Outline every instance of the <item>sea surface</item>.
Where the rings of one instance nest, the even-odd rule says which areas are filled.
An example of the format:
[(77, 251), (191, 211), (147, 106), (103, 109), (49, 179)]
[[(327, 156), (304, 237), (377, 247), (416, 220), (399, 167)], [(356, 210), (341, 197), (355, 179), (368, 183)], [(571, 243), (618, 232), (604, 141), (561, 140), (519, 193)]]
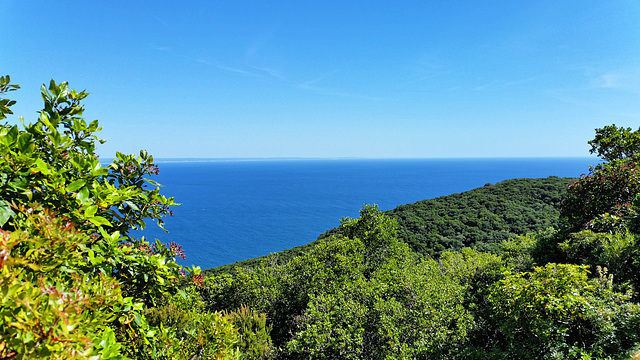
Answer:
[(174, 241), (182, 245), (187, 255), (186, 260), (178, 260), (183, 265), (210, 268), (279, 251), (308, 243), (316, 239), (321, 233), (338, 225), (342, 217), (357, 217), (363, 204), (376, 204), (384, 211), (400, 205), (465, 191), (513, 178), (578, 177), (598, 162), (596, 158), (537, 158), (521, 159), (505, 158), (500, 159), (322, 160), (184, 160), (158, 161), (160, 174), (152, 178), (165, 186), (160, 192), (182, 204), (173, 209), (174, 215), (165, 219), (168, 235), (151, 222), (144, 231), (132, 234), (166, 242)]

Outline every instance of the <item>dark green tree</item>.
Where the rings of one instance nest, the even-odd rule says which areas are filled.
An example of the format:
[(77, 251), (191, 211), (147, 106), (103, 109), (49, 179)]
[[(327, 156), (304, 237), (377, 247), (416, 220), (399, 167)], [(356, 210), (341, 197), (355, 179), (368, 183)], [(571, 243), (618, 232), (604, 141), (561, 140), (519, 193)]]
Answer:
[(561, 216), (566, 219), (569, 231), (577, 231), (581, 229), (589, 229), (599, 232), (610, 232), (617, 231), (627, 226), (627, 222), (637, 216), (637, 207), (633, 205), (640, 192), (640, 129), (633, 131), (629, 128), (618, 128), (614, 124), (600, 129), (596, 129), (596, 137), (588, 143), (592, 146), (591, 153), (596, 153), (607, 162), (591, 167), (589, 173), (570, 185), (567, 190), (568, 194), (561, 206)]
[(591, 145), (590, 154), (596, 153), (601, 158), (607, 161), (619, 160), (631, 157), (640, 153), (640, 128), (634, 132), (631, 128), (618, 127), (614, 124), (596, 129), (596, 135), (594, 139), (587, 142)]
[(601, 164), (591, 168), (590, 173), (571, 184), (567, 189), (567, 195), (561, 206), (561, 216), (566, 219), (569, 231), (577, 231), (581, 229), (590, 229), (601, 232), (615, 231), (624, 227), (627, 221), (631, 219), (636, 212), (633, 202), (640, 192), (640, 154), (632, 157)]

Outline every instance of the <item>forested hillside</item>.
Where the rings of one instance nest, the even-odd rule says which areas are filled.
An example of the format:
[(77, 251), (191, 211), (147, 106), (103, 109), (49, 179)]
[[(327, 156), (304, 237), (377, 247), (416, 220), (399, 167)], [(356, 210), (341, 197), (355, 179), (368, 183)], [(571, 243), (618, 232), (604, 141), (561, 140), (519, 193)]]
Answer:
[(488, 184), (483, 187), (468, 191), (400, 206), (386, 213), (398, 221), (398, 238), (410, 245), (412, 249), (422, 254), (437, 255), (446, 250), (474, 247), (480, 250), (496, 250), (496, 244), (515, 236), (545, 229), (557, 225), (559, 213), (559, 206), (568, 185), (574, 179), (566, 178), (551, 177), (543, 179), (519, 179), (507, 180), (494, 185)]
[[(568, 185), (574, 179), (553, 177), (542, 179), (513, 179), (494, 184), (487, 184), (483, 187), (464, 192), (421, 201), (411, 204), (401, 205), (384, 213), (398, 222), (398, 240), (407, 243), (415, 251), (424, 255), (438, 256), (442, 251), (459, 249), (465, 246), (486, 250), (498, 251), (496, 244), (515, 236), (546, 229), (557, 225), (559, 214), (559, 206)], [(210, 269), (204, 270), (205, 274), (224, 272), (238, 266), (255, 266), (266, 257), (264, 256)], [(285, 261), (306, 251), (316, 244), (317, 240), (309, 244), (282, 251), (275, 254), (280, 261)], [(340, 233), (340, 227), (329, 230), (319, 236), (320, 240)]]

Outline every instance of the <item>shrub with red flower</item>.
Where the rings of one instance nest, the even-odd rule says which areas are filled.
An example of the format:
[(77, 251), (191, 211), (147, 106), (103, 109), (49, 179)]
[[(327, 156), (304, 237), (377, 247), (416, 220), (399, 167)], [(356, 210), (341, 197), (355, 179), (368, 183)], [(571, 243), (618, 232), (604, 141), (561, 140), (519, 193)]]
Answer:
[(635, 208), (631, 205), (636, 195), (640, 193), (640, 155), (634, 155), (632, 157), (601, 164), (591, 168), (590, 173), (582, 177), (570, 185), (567, 190), (567, 195), (561, 206), (561, 216), (566, 219), (570, 230), (576, 230), (590, 228), (602, 231), (609, 231), (622, 226), (627, 219), (635, 213)]

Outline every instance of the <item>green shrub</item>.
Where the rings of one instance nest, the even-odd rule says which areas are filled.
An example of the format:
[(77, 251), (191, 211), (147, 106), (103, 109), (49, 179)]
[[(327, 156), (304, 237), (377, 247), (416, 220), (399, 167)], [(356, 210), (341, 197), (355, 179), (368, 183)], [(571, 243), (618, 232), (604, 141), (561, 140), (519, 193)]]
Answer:
[(493, 325), (499, 335), (499, 349), (491, 349), (502, 352), (507, 358), (533, 358), (540, 359), (598, 357), (627, 358), (627, 354), (640, 339), (640, 307), (630, 301), (631, 294), (615, 292), (613, 285), (613, 277), (607, 274), (606, 269), (597, 268), (598, 278), (588, 279), (588, 266), (556, 264), (551, 263), (530, 272), (511, 275), (493, 285), (487, 298), (491, 309)]
[(28, 229), (9, 232), (0, 231), (0, 354), (9, 358), (12, 353), (19, 359), (88, 359), (98, 354), (105, 359), (119, 359), (123, 355), (120, 344), (116, 343), (113, 325), (120, 323), (119, 317), (132, 318), (139, 315), (130, 298), (123, 298), (120, 286), (113, 278), (106, 276), (91, 276), (79, 270), (87, 264), (85, 249), (91, 244), (92, 239), (76, 231), (67, 222), (42, 214), (28, 218), (32, 226)]
[(270, 335), (271, 327), (267, 325), (266, 314), (257, 312), (252, 310), (247, 306), (242, 305), (236, 310), (229, 312), (224, 312), (224, 314), (234, 325), (238, 332), (239, 338), (238, 347), (247, 359), (266, 359), (271, 351), (272, 345)]
[[(101, 165), (95, 152), (96, 142), (103, 142), (93, 134), (100, 130), (97, 120), (87, 123), (81, 116), (84, 110), (80, 102), (89, 94), (71, 90), (66, 82), (51, 81), (49, 87), (42, 86), (43, 108), (36, 123), (26, 123), (21, 118), (22, 130), (18, 125), (0, 124), (0, 332), (0, 356), (21, 359), (197, 359), (241, 357), (236, 347), (237, 333), (230, 320), (216, 313), (200, 313), (188, 308), (187, 304), (196, 302), (191, 288), (199, 284), (198, 269), (182, 268), (175, 259), (184, 254), (179, 246), (129, 237), (130, 230), (145, 227), (145, 220), (155, 220), (162, 226), (161, 218), (169, 213), (175, 201), (160, 194), (159, 185), (147, 177), (158, 172), (151, 156), (144, 151), (138, 156), (117, 153), (114, 161), (106, 168)], [(170, 300), (178, 300), (182, 318), (177, 317), (177, 310), (164, 318), (169, 324), (147, 322), (145, 312)], [(0, 98), (0, 119), (5, 118), (15, 101)], [(0, 77), (0, 96), (18, 87), (9, 84), (9, 77)]]

